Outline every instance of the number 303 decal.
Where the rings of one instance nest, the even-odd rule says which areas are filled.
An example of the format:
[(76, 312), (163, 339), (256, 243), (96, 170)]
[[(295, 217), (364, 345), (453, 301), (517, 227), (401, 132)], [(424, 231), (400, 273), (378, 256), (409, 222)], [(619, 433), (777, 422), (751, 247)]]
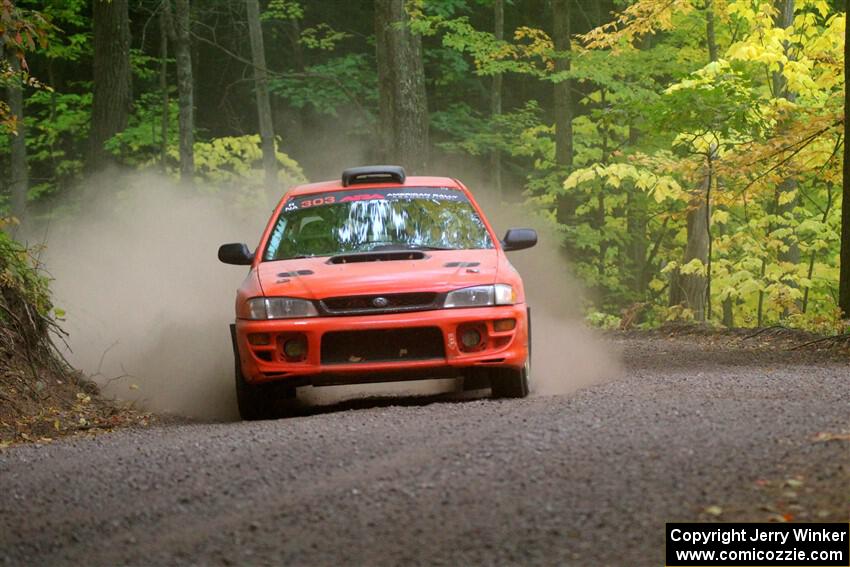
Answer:
[(300, 202), (300, 207), (304, 208), (324, 205), (331, 204), (335, 202), (335, 196), (331, 195), (332, 196), (320, 197), (313, 199), (308, 199)]

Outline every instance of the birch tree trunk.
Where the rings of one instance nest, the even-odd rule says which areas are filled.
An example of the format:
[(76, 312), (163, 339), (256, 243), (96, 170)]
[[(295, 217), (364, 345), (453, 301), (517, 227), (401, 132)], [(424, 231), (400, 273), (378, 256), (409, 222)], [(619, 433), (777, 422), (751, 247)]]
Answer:
[(263, 155), (263, 165), (265, 176), (265, 189), (268, 196), (274, 198), (277, 194), (277, 164), (275, 148), (275, 138), (269, 94), (266, 62), (262, 29), (259, 14), (259, 5), (258, 0), (246, 0), (247, 15), (254, 73), (255, 91), (257, 104), (259, 128)]

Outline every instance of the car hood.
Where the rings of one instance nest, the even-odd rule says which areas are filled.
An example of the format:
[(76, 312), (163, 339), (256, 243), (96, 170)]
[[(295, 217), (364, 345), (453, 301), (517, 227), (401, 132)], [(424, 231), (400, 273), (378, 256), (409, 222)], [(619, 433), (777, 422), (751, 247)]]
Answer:
[(468, 286), (492, 284), (496, 282), (498, 267), (498, 251), (491, 250), (427, 251), (423, 259), (358, 262), (339, 264), (330, 264), (327, 257), (298, 259), (259, 263), (257, 273), (264, 294), (268, 296), (286, 296), (319, 299), (338, 296), (399, 293), (421, 291), (443, 292)]

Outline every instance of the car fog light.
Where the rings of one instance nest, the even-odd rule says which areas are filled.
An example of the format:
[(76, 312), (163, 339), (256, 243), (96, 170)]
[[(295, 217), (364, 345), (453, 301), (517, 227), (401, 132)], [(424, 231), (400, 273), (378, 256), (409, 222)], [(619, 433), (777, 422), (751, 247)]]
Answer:
[(301, 360), (306, 355), (306, 343), (301, 339), (292, 339), (285, 342), (283, 350), (286, 357), (291, 360)]
[(464, 347), (470, 349), (476, 347), (481, 341), (481, 335), (478, 330), (474, 329), (466, 329), (461, 335), (461, 341)]
[(251, 345), (260, 346), (265, 345), (269, 345), (271, 341), (269, 334), (265, 333), (254, 333), (248, 335), (248, 341)]
[(509, 319), (505, 319), (495, 320), (493, 324), (494, 330), (497, 332), (501, 332), (510, 331), (514, 329), (516, 325), (516, 320), (511, 318)]

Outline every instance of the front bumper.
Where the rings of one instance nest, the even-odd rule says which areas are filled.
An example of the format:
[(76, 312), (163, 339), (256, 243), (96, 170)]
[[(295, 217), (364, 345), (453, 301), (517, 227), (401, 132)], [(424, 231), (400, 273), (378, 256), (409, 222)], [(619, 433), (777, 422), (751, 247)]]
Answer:
[[(234, 338), (244, 379), (250, 383), (278, 382), (293, 386), (348, 384), (459, 376), (466, 368), (491, 366), (521, 368), (527, 360), (529, 327), (526, 304), (517, 305), (424, 311), (394, 314), (276, 320), (236, 320)], [(369, 331), (420, 328), (437, 328), (442, 335), (443, 351), (440, 356), (406, 361), (403, 356), (393, 360), (338, 363), (322, 363), (322, 339), (324, 334), (339, 331)], [(305, 359), (295, 362), (288, 361), (282, 350), (282, 344), (294, 335), (306, 338), (307, 349)], [(475, 327), (483, 336), (483, 343), (472, 351), (464, 351), (457, 330)], [(514, 318), (516, 325), (512, 330), (495, 331), (494, 321)], [(256, 345), (249, 342), (248, 335), (269, 335), (268, 345)]]

